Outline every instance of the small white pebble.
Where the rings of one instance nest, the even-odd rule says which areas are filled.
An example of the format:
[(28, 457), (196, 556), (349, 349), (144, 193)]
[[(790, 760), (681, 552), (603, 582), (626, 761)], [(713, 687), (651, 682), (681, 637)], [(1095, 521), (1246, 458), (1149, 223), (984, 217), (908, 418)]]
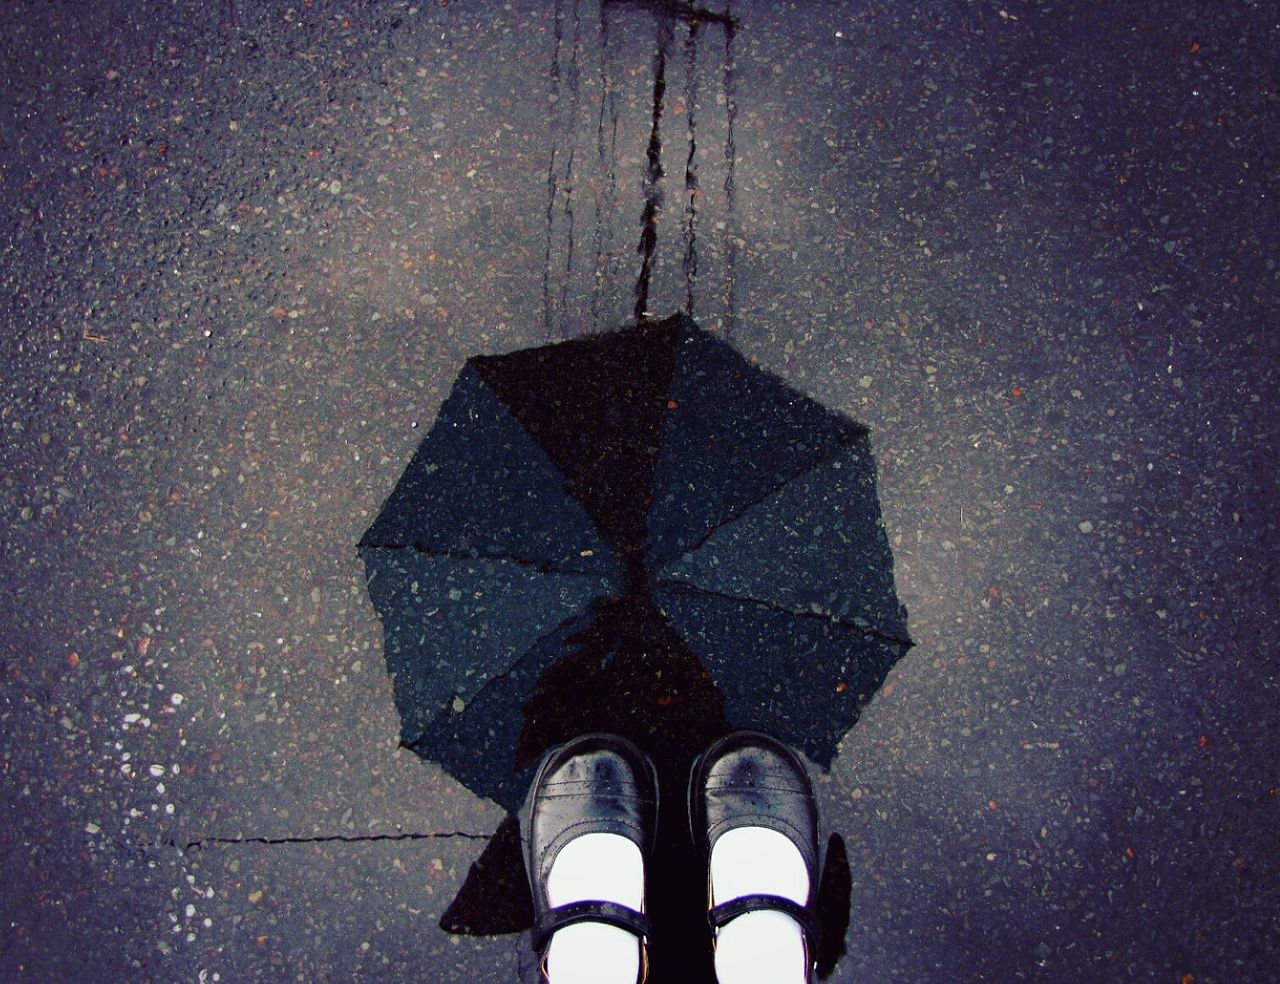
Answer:
[(170, 703), (175, 706), (181, 705), (185, 699), (183, 694), (174, 692), (170, 697)]
[(152, 777), (157, 778), (162, 777), (165, 773), (165, 769), (163, 765), (157, 764), (152, 764), (149, 768), (149, 772)]

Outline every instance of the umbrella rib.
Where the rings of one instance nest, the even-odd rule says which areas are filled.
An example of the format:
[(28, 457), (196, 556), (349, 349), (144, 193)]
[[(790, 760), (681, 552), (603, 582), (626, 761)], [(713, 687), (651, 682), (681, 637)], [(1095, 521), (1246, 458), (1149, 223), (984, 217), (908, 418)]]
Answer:
[(424, 547), (416, 544), (371, 542), (365, 542), (360, 545), (360, 549), (389, 550), (412, 550), (422, 556), (470, 561), (482, 560), (510, 562), (519, 566), (537, 569), (540, 573), (554, 573), (568, 576), (591, 577), (605, 577), (599, 572), (573, 569), (557, 566), (554, 562), (538, 560), (509, 554), (490, 554), (459, 550), (441, 550)]
[(746, 512), (765, 501), (796, 479), (829, 463), (840, 453), (851, 447), (859, 439), (867, 436), (867, 429), (859, 427), (859, 432), (845, 442), (832, 446), (831, 453), (822, 457), (794, 474), (769, 486), (757, 497), (744, 503), (733, 513), (720, 522), (716, 523), (692, 544), (671, 555), (663, 557), (655, 565), (655, 569), (661, 569), (680, 556), (696, 552), (718, 531), (740, 519)]
[(793, 610), (773, 603), (754, 598), (739, 596), (711, 590), (684, 582), (665, 579), (660, 579), (655, 583), (674, 593), (691, 594), (695, 593), (723, 600), (754, 605), (791, 617), (831, 623), (847, 628), (866, 638), (911, 647), (915, 643), (908, 637), (901, 637), (863, 626), (835, 615)]

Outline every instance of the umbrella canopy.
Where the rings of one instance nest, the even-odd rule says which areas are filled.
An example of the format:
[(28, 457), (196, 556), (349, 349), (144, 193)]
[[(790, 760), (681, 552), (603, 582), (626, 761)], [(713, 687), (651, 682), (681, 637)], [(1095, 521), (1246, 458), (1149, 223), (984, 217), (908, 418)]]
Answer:
[(774, 734), (825, 767), (866, 701), (910, 644), (893, 582), (892, 560), (876, 497), (874, 465), (866, 429), (792, 389), (681, 315), (615, 332), (468, 361), (430, 431), (360, 545), (372, 600), (381, 618), (405, 745), (438, 763), (476, 792), (513, 809), (523, 797), (531, 767), (548, 745), (590, 729), (620, 732), (656, 752), (673, 747), (693, 752), (728, 727), (753, 727)]

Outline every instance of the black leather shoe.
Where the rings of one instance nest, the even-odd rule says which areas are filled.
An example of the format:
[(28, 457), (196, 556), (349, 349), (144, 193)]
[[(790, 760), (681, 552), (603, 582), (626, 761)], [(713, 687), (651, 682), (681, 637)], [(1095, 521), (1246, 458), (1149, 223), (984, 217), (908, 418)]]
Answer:
[(812, 980), (813, 958), (818, 951), (819, 934), (815, 902), (819, 884), (820, 861), (817, 806), (806, 770), (798, 755), (774, 738), (758, 732), (738, 731), (714, 742), (696, 761), (690, 779), (690, 815), (693, 838), (702, 855), (711, 896), (710, 861), (712, 848), (720, 836), (732, 829), (751, 826), (763, 827), (784, 834), (799, 850), (809, 877), (809, 896), (803, 906), (786, 897), (759, 893), (719, 903), (709, 898), (708, 920), (713, 933), (736, 917), (752, 911), (776, 910), (792, 917), (803, 929), (806, 949), (806, 965)]
[(570, 841), (585, 834), (601, 832), (622, 835), (638, 845), (647, 865), (652, 849), (657, 809), (657, 777), (653, 762), (631, 742), (615, 735), (587, 734), (548, 751), (535, 776), (521, 816), (521, 832), (534, 909), (533, 948), (544, 958), (552, 933), (565, 926), (588, 921), (607, 923), (632, 933), (641, 939), (642, 965), (650, 930), (647, 916), (628, 907), (605, 901), (582, 901), (552, 908), (547, 893), (547, 878), (558, 853)]

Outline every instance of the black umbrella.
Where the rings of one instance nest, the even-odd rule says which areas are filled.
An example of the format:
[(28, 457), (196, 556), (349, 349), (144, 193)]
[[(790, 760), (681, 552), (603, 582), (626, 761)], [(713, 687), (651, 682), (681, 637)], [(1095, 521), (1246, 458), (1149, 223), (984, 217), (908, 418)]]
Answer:
[(680, 315), (665, 321), (468, 362), (433, 426), (361, 544), (371, 597), (381, 617), (405, 745), (445, 768), (469, 788), (514, 810), (523, 799), (533, 766), (547, 746), (592, 729), (625, 734), (655, 755), (674, 807), (691, 758), (712, 739), (732, 727), (754, 727), (778, 736), (824, 767), (870, 695), (909, 645), (876, 496), (867, 430), (795, 391)]

